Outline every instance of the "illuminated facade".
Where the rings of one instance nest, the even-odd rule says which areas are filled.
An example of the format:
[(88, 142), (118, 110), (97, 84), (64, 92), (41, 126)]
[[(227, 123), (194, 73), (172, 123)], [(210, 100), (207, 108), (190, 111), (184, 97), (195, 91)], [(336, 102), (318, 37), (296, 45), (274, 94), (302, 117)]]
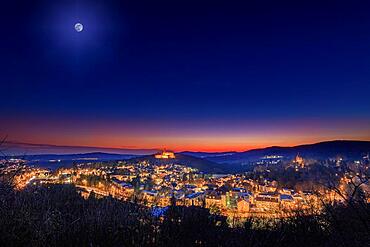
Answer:
[(161, 152), (163, 153), (155, 154), (155, 158), (160, 159), (171, 159), (175, 158), (175, 154), (172, 152), (166, 151)]

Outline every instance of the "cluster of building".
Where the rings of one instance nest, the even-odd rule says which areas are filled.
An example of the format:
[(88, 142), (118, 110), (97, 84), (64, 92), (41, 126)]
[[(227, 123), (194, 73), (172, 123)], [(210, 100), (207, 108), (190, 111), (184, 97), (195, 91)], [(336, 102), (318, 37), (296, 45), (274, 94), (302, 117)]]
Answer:
[[(228, 216), (247, 217), (253, 215), (269, 216), (273, 217), (287, 215), (297, 210), (305, 210), (320, 209), (322, 199), (311, 191), (297, 191), (286, 188), (281, 188), (276, 181), (265, 179), (254, 180), (244, 174), (236, 174), (222, 175), (201, 173), (196, 169), (170, 162), (166, 162), (153, 164), (148, 161), (140, 161), (133, 163), (122, 162), (106, 165), (93, 163), (83, 164), (70, 168), (62, 168), (52, 173), (46, 170), (37, 168), (28, 168), (16, 179), (19, 189), (31, 183), (50, 183), (75, 184), (83, 196), (88, 196), (92, 193), (102, 196), (112, 196), (119, 199), (138, 202), (148, 206), (165, 207), (171, 205), (194, 206), (206, 207), (212, 211)], [(167, 160), (175, 157), (173, 153), (167, 152), (154, 157)], [(303, 158), (297, 156), (293, 162), (293, 166), (304, 167)], [(331, 191), (326, 191), (327, 196), (335, 194)], [(274, 159), (282, 157), (271, 157)]]
[(21, 190), (31, 183), (34, 179), (41, 178), (43, 179), (48, 177), (50, 174), (49, 170), (41, 168), (35, 167), (30, 167), (26, 165), (26, 161), (21, 159), (12, 159), (4, 160), (0, 160), (0, 174), (0, 181), (13, 181), (16, 188)]

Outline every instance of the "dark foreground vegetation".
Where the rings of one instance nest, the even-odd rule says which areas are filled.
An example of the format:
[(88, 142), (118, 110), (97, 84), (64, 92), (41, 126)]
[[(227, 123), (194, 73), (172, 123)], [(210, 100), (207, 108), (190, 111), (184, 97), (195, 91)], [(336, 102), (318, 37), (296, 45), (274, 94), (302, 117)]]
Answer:
[(239, 227), (229, 228), (224, 217), (213, 215), (206, 209), (194, 207), (170, 207), (163, 217), (154, 217), (149, 209), (133, 203), (119, 201), (112, 198), (103, 198), (99, 199), (94, 196), (84, 199), (77, 193), (75, 187), (67, 185), (56, 185), (45, 187), (31, 187), (21, 191), (14, 191), (11, 186), (1, 184), (0, 189), (0, 246), (370, 246), (370, 210), (368, 204), (360, 204), (354, 203), (349, 206), (330, 206), (321, 216), (301, 216), (297, 215), (288, 219), (266, 222), (260, 219), (251, 219)]

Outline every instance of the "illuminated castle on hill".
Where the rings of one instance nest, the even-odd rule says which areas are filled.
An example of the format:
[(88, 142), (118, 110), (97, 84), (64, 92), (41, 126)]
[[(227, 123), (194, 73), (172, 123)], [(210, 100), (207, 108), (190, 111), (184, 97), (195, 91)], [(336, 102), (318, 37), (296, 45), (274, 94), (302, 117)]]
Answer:
[(175, 158), (175, 154), (172, 152), (168, 151), (164, 151), (161, 153), (155, 154), (155, 158), (160, 159), (171, 159)]
[(300, 157), (298, 153), (296, 157), (295, 156), (295, 161), (293, 162), (300, 164), (298, 165), (303, 165), (304, 163), (304, 161), (302, 157), (301, 156)]
[[(305, 164), (304, 165), (304, 160), (301, 156), (300, 157), (298, 153), (297, 156), (295, 158), (294, 163), (295, 163), (302, 168), (304, 168)], [(297, 166), (296, 167), (297, 169)]]

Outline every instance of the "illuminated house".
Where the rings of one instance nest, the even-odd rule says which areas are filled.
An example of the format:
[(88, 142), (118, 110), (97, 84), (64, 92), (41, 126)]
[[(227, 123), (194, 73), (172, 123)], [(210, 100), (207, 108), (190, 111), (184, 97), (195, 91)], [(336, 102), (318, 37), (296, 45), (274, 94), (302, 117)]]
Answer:
[(276, 210), (278, 210), (280, 205), (280, 195), (278, 194), (273, 193), (269, 192), (264, 192), (266, 193), (259, 193), (254, 199), (254, 203), (257, 208), (262, 209), (265, 211)]
[(249, 199), (240, 199), (242, 198), (238, 199), (237, 204), (237, 208), (238, 212), (243, 213), (249, 212), (250, 206), (250, 204)]
[(175, 154), (172, 152), (166, 151), (161, 152), (163, 153), (155, 154), (155, 158), (160, 159), (171, 159), (175, 158)]
[(213, 190), (210, 194), (206, 195), (205, 200), (205, 204), (206, 208), (211, 208), (209, 207), (215, 206), (219, 208), (221, 208), (221, 203), (222, 205), (221, 199), (221, 195), (214, 191)]
[(185, 196), (185, 206), (203, 206), (204, 197), (204, 193), (200, 192), (196, 192)]

